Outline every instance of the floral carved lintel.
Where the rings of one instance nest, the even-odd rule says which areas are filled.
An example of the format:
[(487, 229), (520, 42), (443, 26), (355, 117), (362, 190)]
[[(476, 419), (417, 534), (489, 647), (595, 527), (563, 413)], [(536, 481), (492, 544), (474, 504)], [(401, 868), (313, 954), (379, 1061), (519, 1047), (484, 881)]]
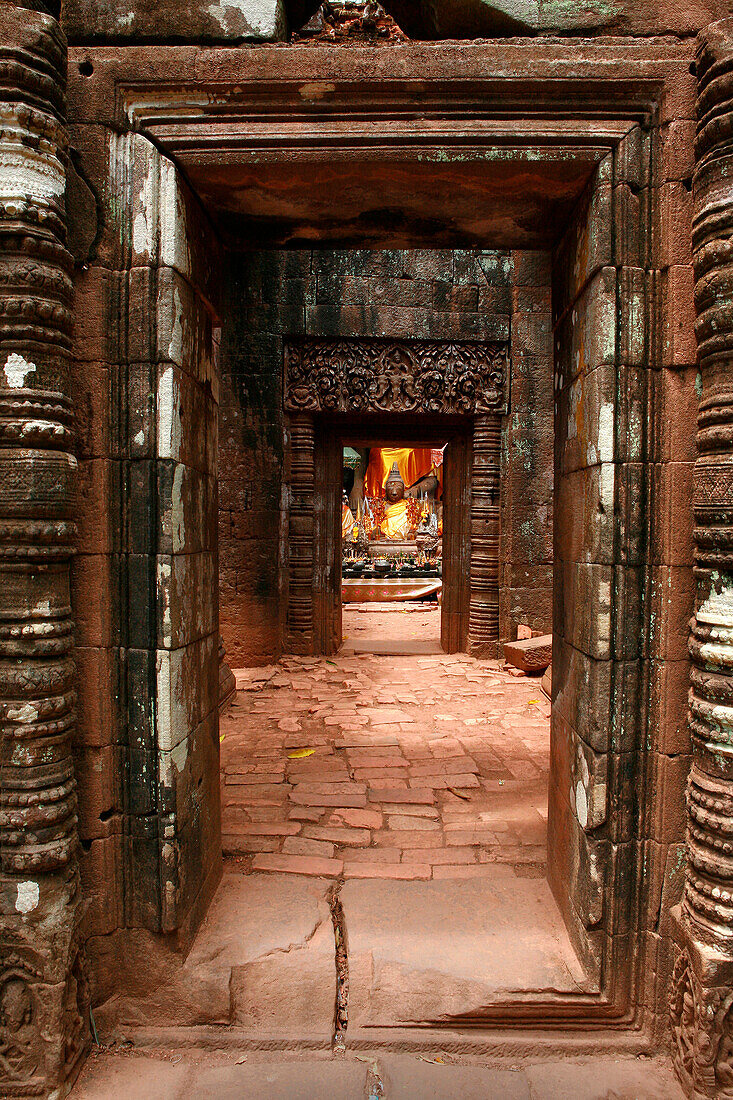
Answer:
[(285, 343), (284, 404), (288, 412), (376, 413), (381, 412), (459, 414), (505, 413), (508, 408), (509, 366), (507, 345), (503, 343), (474, 343), (431, 341), (396, 341), (369, 339), (330, 340), (313, 338)]

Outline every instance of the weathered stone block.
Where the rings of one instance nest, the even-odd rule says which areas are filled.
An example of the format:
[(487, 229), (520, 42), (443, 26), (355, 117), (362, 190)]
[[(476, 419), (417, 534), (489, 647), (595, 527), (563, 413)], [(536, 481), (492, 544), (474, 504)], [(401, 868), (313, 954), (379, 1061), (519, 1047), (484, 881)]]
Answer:
[(215, 632), (217, 613), (217, 598), (215, 556), (211, 551), (198, 554), (157, 555), (157, 597), (156, 602), (158, 649), (178, 649), (198, 639)]
[(621, 468), (613, 462), (605, 462), (592, 468), (570, 471), (557, 479), (555, 490), (555, 552), (559, 560), (567, 561), (579, 560), (611, 565), (614, 559), (615, 502), (616, 480)]
[(191, 643), (181, 649), (157, 651), (156, 664), (158, 744), (161, 751), (173, 751), (205, 717), (218, 706), (218, 638), (210, 634)]
[(676, 265), (689, 266), (692, 261), (692, 230), (693, 200), (691, 188), (680, 182), (672, 181), (662, 184), (657, 190), (657, 201), (656, 206), (658, 214), (654, 230), (660, 269)]
[(694, 521), (691, 503), (693, 497), (694, 463), (673, 461), (662, 464), (655, 464), (651, 469), (655, 521), (652, 527), (650, 549), (653, 561), (660, 564), (686, 566), (692, 560), (693, 532)]
[(667, 661), (684, 661), (688, 655), (688, 633), (690, 619), (694, 611), (695, 582), (691, 565), (679, 566), (660, 565), (651, 568), (651, 597), (653, 610), (651, 641), (651, 652)]
[(651, 837), (665, 843), (679, 843), (684, 841), (687, 824), (685, 802), (685, 793), (691, 765), (691, 756), (665, 756), (655, 752), (652, 758), (649, 776), (653, 794), (651, 805), (652, 812), (650, 821)]
[(70, 41), (143, 39), (148, 41), (235, 42), (244, 40), (263, 41), (281, 41), (286, 35), (286, 19), (282, 0), (231, 0), (227, 3), (210, 4), (200, 0), (165, 0), (155, 3), (145, 0), (133, 3), (128, 0), (110, 0), (102, 5), (93, 0), (74, 0), (63, 8), (63, 24)]
[(554, 783), (561, 789), (565, 789), (570, 808), (581, 828), (586, 832), (592, 832), (604, 825), (607, 819), (607, 808), (609, 787), (608, 758), (605, 754), (599, 754), (582, 741), (571, 727), (556, 712), (553, 726), (551, 744), (551, 764)]
[(217, 485), (214, 477), (193, 467), (166, 460), (156, 464), (158, 509), (158, 549), (164, 553), (193, 553), (214, 549), (218, 519), (217, 506)]
[(689, 660), (663, 660), (652, 659), (650, 671), (650, 727), (656, 734), (654, 745), (658, 752), (668, 755), (689, 754), (691, 750), (691, 738), (688, 723), (688, 698), (690, 683)]
[(573, 729), (591, 749), (603, 753), (610, 749), (612, 671), (610, 661), (597, 661), (569, 645), (565, 640), (554, 634), (553, 639), (552, 684), (553, 714), (563, 719), (568, 727)]
[[(195, 468), (205, 474), (215, 470), (218, 443), (216, 405), (208, 388), (199, 384), (187, 373), (175, 365), (163, 363), (157, 367), (156, 400), (158, 459), (170, 459)], [(195, 431), (185, 430), (185, 426), (191, 424), (197, 426)]]
[[(595, 659), (607, 659), (611, 654), (611, 615), (613, 584), (613, 575), (610, 567), (581, 562), (571, 562), (561, 564), (560, 571), (563, 575), (563, 635), (572, 645)], [(580, 606), (587, 611), (581, 617), (576, 613)]]
[(558, 353), (556, 357), (557, 387), (562, 389), (579, 375), (590, 373), (598, 366), (615, 364), (616, 358), (616, 269), (605, 267), (590, 282), (580, 298), (568, 312), (555, 334)]
[(157, 357), (159, 361), (173, 363), (192, 377), (195, 381), (208, 386), (214, 399), (218, 400), (218, 380), (215, 376), (214, 361), (213, 317), (202, 298), (194, 292), (189, 283), (171, 268), (164, 267), (157, 270), (156, 283), (157, 304), (156, 315), (156, 337)]
[(559, 473), (563, 474), (577, 469), (615, 462), (616, 368), (612, 365), (603, 365), (595, 369), (576, 375), (574, 381), (556, 396), (558, 401), (556, 446), (559, 457)]
[(113, 743), (117, 740), (119, 717), (115, 703), (118, 694), (116, 661), (113, 650), (78, 645), (75, 649), (75, 659), (77, 667), (78, 725), (75, 731), (74, 744), (96, 747)]
[(654, 405), (657, 435), (659, 440), (659, 459), (663, 462), (676, 461), (689, 462), (696, 459), (695, 428), (698, 405), (698, 372), (696, 366), (677, 370), (663, 369), (657, 374)]
[(673, 265), (659, 275), (662, 295), (663, 323), (661, 347), (661, 361), (663, 366), (672, 367), (688, 366), (697, 363), (697, 345), (695, 335), (694, 273), (691, 265)]

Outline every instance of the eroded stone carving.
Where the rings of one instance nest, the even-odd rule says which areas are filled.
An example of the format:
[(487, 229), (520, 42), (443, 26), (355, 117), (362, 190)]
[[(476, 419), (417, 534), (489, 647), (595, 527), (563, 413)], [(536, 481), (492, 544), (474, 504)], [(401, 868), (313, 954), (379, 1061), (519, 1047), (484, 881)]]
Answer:
[(423, 341), (337, 340), (308, 339), (287, 343), (285, 351), (285, 406), (288, 411), (369, 413), (378, 412), (415, 412), (441, 414), (475, 414), (506, 412), (509, 371), (506, 344)]
[(315, 517), (314, 511), (315, 495), (315, 430), (312, 416), (303, 413), (290, 416), (290, 499), (288, 541), (289, 563), (289, 582), (286, 633), (288, 652), (308, 654), (313, 651), (314, 612), (313, 585)]
[(730, 1018), (733, 1001), (733, 315), (730, 308), (730, 289), (733, 284), (733, 207), (728, 180), (733, 169), (733, 155), (729, 141), (733, 126), (729, 89), (733, 78), (733, 19), (709, 26), (698, 45), (698, 122), (693, 233), (699, 362), (702, 381), (694, 497), (697, 597), (689, 646), (692, 662), (689, 720), (695, 758), (688, 784), (688, 862), (671, 1006), (676, 1068), (689, 1094), (698, 1097), (733, 1096), (733, 1037)]
[(499, 575), (501, 416), (496, 414), (476, 417), (474, 424), (473, 445), (471, 523), (471, 559), (469, 627), (469, 653), (478, 658), (496, 658), (498, 654), (499, 624)]
[(76, 461), (73, 454), (73, 412), (69, 394), (72, 305), (72, 262), (64, 242), (65, 138), (63, 122), (63, 91), (66, 45), (57, 22), (49, 16), (9, 4), (0, 13), (0, 734), (0, 1094), (4, 1096), (44, 1096), (61, 1087), (77, 1066), (86, 1040), (87, 996), (78, 946), (79, 881), (77, 863), (77, 808), (71, 742), (75, 718), (74, 666), (69, 574), (74, 535), (73, 513)]

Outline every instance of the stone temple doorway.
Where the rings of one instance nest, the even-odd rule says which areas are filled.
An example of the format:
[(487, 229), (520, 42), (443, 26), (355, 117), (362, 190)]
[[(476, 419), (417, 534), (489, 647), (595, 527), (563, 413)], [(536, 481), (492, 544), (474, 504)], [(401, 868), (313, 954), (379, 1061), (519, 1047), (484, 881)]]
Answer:
[[(488, 47), (413, 55), (420, 101), (393, 54), (339, 55), (329, 82), (315, 53), (302, 63), (305, 83), (295, 85), (289, 46), (257, 57), (248, 48), (226, 54), (213, 91), (205, 62), (180, 80), (181, 55), (173, 50), (163, 83), (145, 70), (133, 81), (111, 64), (76, 80), (75, 99), (112, 128), (109, 149), (94, 162), (111, 166), (108, 254), (116, 277), (103, 281), (117, 325), (90, 334), (87, 357), (121, 364), (111, 398), (122, 442), (110, 489), (118, 511), (110, 562), (122, 629), (113, 642), (85, 642), (109, 646), (109, 678), (124, 731), (107, 754), (120, 765), (119, 912), (94, 891), (96, 862), (119, 842), (103, 833), (108, 814), (83, 822), (96, 923), (88, 947), (96, 974), (98, 955), (146, 934), (175, 933), (186, 951), (212, 899), (211, 917), (185, 964), (184, 977), (216, 949), (207, 930), (223, 920), (216, 699), (219, 625), (233, 666), (250, 669), (251, 701), (248, 775), (258, 775), (259, 734), (278, 744), (284, 770), (319, 766), (319, 743), (286, 744), (308, 731), (257, 727), (271, 701), (258, 687), (307, 692), (315, 714), (339, 654), (324, 653), (323, 583), (314, 589), (315, 526), (319, 519), (316, 447), (320, 419), (372, 411), (339, 407), (343, 392), (320, 351), (325, 342), (407, 343), (502, 344), (512, 367), (506, 448), (526, 455), (539, 415), (555, 421), (554, 679), (548, 871), (555, 902), (589, 982), (538, 1000), (538, 989), (517, 991), (509, 1015), (513, 1026), (539, 1020), (544, 1030), (601, 1026), (638, 1029), (666, 994), (645, 984), (668, 911), (683, 834), (666, 809), (680, 791), (688, 764), (664, 721), (658, 679), (687, 668), (662, 581), (669, 548), (649, 525), (668, 489), (657, 477), (669, 440), (656, 426), (670, 394), (656, 389), (666, 344), (656, 294), (657, 244), (645, 234), (657, 170), (651, 154), (661, 87), (690, 72), (675, 48), (647, 63), (629, 46), (607, 63), (579, 48), (561, 81), (556, 56), (528, 43), (498, 76)], [(551, 563), (532, 542), (544, 504), (529, 493), (554, 466), (548, 456), (502, 495), (502, 539), (529, 525), (531, 559), (508, 552), (513, 568), (499, 577), (499, 642), (519, 615), (552, 599)], [(474, 1028), (491, 1020), (497, 1003), (481, 994), (453, 1009), (406, 1009), (397, 1025), (382, 1002), (369, 1008), (369, 1026), (442, 1026)], [(264, 949), (223, 968), (216, 1019), (251, 1027), (242, 969), (254, 980), (271, 955)], [(370, 924), (360, 884), (345, 882), (341, 900), (352, 911), (353, 991), (370, 999), (367, 944), (357, 965), (358, 923)], [(318, 922), (289, 940), (324, 948), (331, 882), (318, 886)], [(333, 1024), (333, 936), (318, 972), (325, 1018)], [(243, 912), (260, 918), (267, 909), (226, 876)], [(293, 347), (306, 379), (287, 395), (282, 388)], [(203, 1020), (195, 995), (175, 1001), (175, 1020)], [(264, 210), (256, 202), (279, 191), (298, 198)], [(442, 329), (432, 333), (419, 299), (426, 295)], [(381, 216), (385, 187), (402, 220)], [(496, 410), (467, 409), (449, 413), (478, 421)], [(266, 97), (252, 98), (265, 70), (272, 75)], [(417, 172), (420, 204), (403, 204)], [(550, 387), (550, 402), (535, 400), (540, 377)], [(224, 758), (233, 735), (222, 725)], [(77, 589), (84, 604), (82, 553)], [(673, 795), (659, 806), (660, 784)], [(159, 984), (174, 999), (175, 983)]]
[[(325, 483), (324, 522), (316, 525), (316, 537), (325, 540), (326, 567), (334, 570), (334, 586), (327, 586), (324, 612), (330, 624), (324, 635), (334, 639), (330, 652), (354, 650), (390, 654), (421, 654), (467, 651), (469, 638), (470, 582), (470, 475), (472, 426), (468, 417), (448, 426), (424, 416), (402, 417), (385, 414), (370, 418), (326, 418), (319, 428), (333, 448), (333, 468), (348, 439), (362, 454), (372, 456), (364, 479), (367, 491), (358, 517), (348, 509), (355, 523), (344, 539), (342, 473), (338, 483), (333, 476)], [(496, 501), (493, 586), (484, 595), (493, 602), (493, 645), (498, 644), (498, 497)], [(439, 498), (421, 500), (417, 476), (422, 470), (424, 483), (429, 482), (434, 450), (441, 458)], [(412, 618), (430, 632), (410, 638), (405, 617)], [(363, 634), (345, 637), (344, 616)], [(382, 483), (389, 475), (395, 483), (392, 504)], [(406, 485), (394, 461), (400, 456)], [(327, 536), (331, 530), (337, 531), (332, 543)], [(390, 468), (381, 469), (388, 455)], [(414, 474), (406, 467), (409, 460), (414, 466)], [(425, 535), (417, 531), (422, 520)]]
[[(499, 603), (500, 455), (502, 416), (508, 413), (510, 370), (508, 342), (490, 342), (357, 339), (345, 333), (342, 339), (310, 339), (286, 342), (283, 391), (286, 414), (286, 467), (290, 473), (287, 528), (288, 584), (286, 650), (296, 653), (335, 653), (341, 645), (343, 454), (348, 440), (364, 448), (405, 443), (422, 450), (446, 447), (447, 492), (444, 517), (441, 644), (446, 652), (468, 651), (476, 656), (499, 656)], [(383, 563), (398, 543), (386, 535), (381, 519), (371, 521), (371, 541), (362, 527), (362, 538), (374, 544)], [(413, 545), (410, 537), (401, 541), (405, 552)], [(415, 542), (411, 560), (414, 566), (418, 548)], [(372, 573), (368, 545), (364, 553)], [(417, 519), (408, 534), (416, 536)]]

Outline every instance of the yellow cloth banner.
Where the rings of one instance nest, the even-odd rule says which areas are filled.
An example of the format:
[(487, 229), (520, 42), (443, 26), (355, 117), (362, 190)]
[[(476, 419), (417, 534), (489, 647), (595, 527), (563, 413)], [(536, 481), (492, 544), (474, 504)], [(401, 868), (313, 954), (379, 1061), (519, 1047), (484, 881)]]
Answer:
[[(419, 480), (429, 474), (433, 468), (433, 450), (429, 448), (376, 448), (371, 448), (364, 488), (365, 495), (372, 497), (382, 497), (384, 486), (394, 463), (396, 462), (406, 488), (410, 488)], [(442, 485), (442, 467), (438, 467), (438, 475)]]

